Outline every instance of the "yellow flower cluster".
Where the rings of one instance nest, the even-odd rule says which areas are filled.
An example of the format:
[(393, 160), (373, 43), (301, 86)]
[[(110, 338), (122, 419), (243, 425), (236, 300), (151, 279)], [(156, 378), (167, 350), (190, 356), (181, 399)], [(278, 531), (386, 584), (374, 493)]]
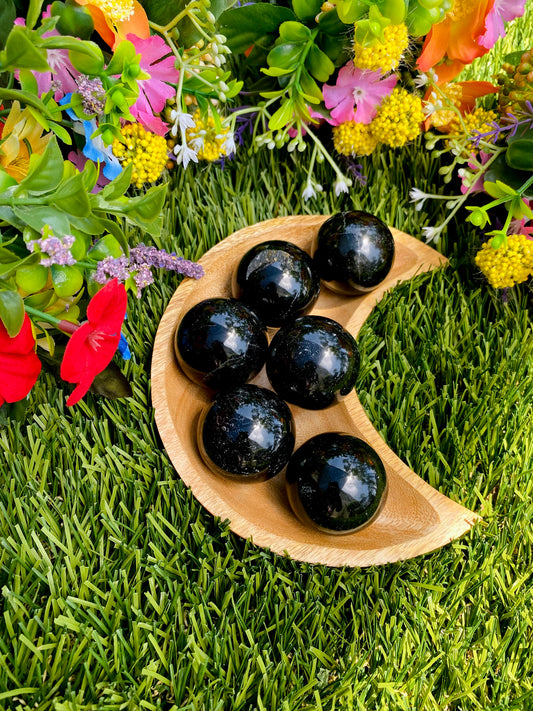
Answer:
[(197, 152), (197, 156), (199, 160), (214, 161), (226, 155), (226, 151), (224, 146), (228, 132), (227, 128), (221, 129), (221, 133), (217, 133), (217, 129), (213, 117), (209, 116), (207, 119), (203, 119), (197, 110), (193, 116), (195, 122), (195, 126), (186, 130), (187, 143)]
[(402, 88), (395, 88), (390, 96), (385, 98), (378, 109), (377, 114), (370, 124), (363, 124), (350, 121), (333, 128), (333, 139), (336, 151), (346, 156), (369, 155), (380, 142), (393, 147), (401, 147), (419, 135), (424, 118), (421, 99)]
[(126, 166), (133, 163), (132, 182), (138, 189), (147, 183), (154, 182), (160, 177), (167, 162), (167, 145), (164, 137), (146, 131), (138, 122), (121, 127), (121, 133), (125, 140), (125, 144), (117, 139), (113, 139), (112, 148), (113, 154)]
[(521, 234), (517, 235), (508, 235), (507, 244), (497, 249), (493, 249), (489, 243), (484, 243), (475, 258), (475, 262), (494, 288), (501, 288), (512, 287), (516, 284), (523, 282), (533, 273), (533, 240), (528, 239), (526, 235)]
[(135, 9), (133, 0), (91, 0), (91, 4), (100, 9), (104, 15), (116, 23), (128, 21), (134, 13)]
[(406, 24), (402, 23), (397, 25), (389, 25), (385, 27), (383, 33), (385, 42), (381, 42), (378, 38), (374, 39), (369, 45), (364, 45), (355, 40), (353, 45), (354, 55), (353, 61), (355, 66), (361, 69), (389, 71), (397, 68), (405, 51), (409, 44), (409, 39)]
[(392, 147), (401, 147), (418, 136), (421, 130), (421, 125), (424, 119), (421, 98), (401, 88), (395, 88), (391, 94), (383, 100), (372, 123), (372, 130), (380, 142), (384, 143)]
[[(496, 113), (493, 111), (489, 111), (482, 108), (478, 108), (473, 111), (463, 116), (464, 130), (457, 116), (450, 125), (450, 133), (455, 136), (465, 135), (471, 135), (476, 131), (483, 133), (490, 131), (492, 127), (490, 123), (496, 120)], [(474, 145), (470, 142), (467, 147), (471, 150), (474, 149)]]
[[(457, 113), (451, 108), (440, 108), (430, 114), (429, 119), (429, 125), (439, 129), (447, 130), (450, 124), (457, 119)], [(460, 85), (451, 83), (444, 83), (440, 89), (448, 101), (459, 109), (463, 96), (463, 90)], [(433, 91), (430, 95), (428, 101), (432, 103), (442, 99), (441, 95)]]
[(338, 153), (346, 156), (357, 155), (361, 156), (368, 155), (376, 148), (378, 141), (374, 134), (372, 133), (370, 124), (364, 124), (353, 121), (348, 121), (332, 129), (334, 146)]

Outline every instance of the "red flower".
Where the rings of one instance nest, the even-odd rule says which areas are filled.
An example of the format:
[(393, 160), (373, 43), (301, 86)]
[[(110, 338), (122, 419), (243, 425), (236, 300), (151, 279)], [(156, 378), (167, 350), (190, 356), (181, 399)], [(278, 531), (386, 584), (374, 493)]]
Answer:
[(117, 349), (120, 340), (122, 323), (125, 317), (127, 302), (127, 296), (125, 286), (114, 279), (102, 288), (91, 300), (87, 308), (87, 321), (74, 332), (66, 347), (60, 371), (61, 377), (68, 382), (78, 384), (67, 400), (67, 407), (76, 404), (88, 391), (94, 379), (111, 361)]
[(5, 402), (11, 403), (21, 400), (29, 393), (36, 381), (41, 369), (41, 364), (35, 352), (35, 341), (31, 327), (31, 321), (26, 313), (22, 327), (17, 336), (11, 338), (0, 320), (0, 407)]

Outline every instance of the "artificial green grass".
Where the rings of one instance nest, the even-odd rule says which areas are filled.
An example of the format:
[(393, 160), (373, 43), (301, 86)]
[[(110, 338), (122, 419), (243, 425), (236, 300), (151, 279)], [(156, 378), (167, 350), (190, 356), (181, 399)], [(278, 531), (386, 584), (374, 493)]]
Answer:
[[(533, 472), (531, 291), (526, 284), (510, 292), (508, 302), (487, 287), (469, 260), (478, 238), (459, 220), (440, 245), (453, 264), (393, 289), (371, 314), (359, 337), (363, 365), (356, 389), (368, 414), (389, 445), (413, 469), (444, 494), (484, 516), (470, 533), (433, 553), (405, 562), (368, 569), (333, 569), (294, 562), (246, 542), (204, 510), (179, 479), (161, 445), (150, 404), (150, 356), (157, 325), (178, 281), (164, 273), (139, 302), (131, 302), (126, 330), (134, 357), (122, 366), (134, 389), (131, 399), (112, 401), (90, 395), (71, 410), (65, 406), (67, 393), (51, 375), (43, 374), (32, 393), (24, 421), (3, 423), (0, 436), (0, 708), (12, 711), (142, 711), (212, 711), (377, 710), (420, 711), (521, 710), (533, 708), (531, 566), (532, 562)], [(304, 174), (295, 159), (265, 153), (226, 167), (191, 167), (173, 177), (163, 231), (155, 243), (194, 259), (236, 229), (277, 215), (332, 212), (353, 207), (369, 210), (404, 231), (420, 237), (422, 226), (442, 219), (443, 205), (426, 204), (426, 211), (416, 212), (407, 195), (413, 185), (444, 192), (436, 163), (418, 144), (402, 151), (382, 152), (362, 161), (369, 184), (337, 198), (326, 191), (305, 205), (300, 196)], [(320, 176), (325, 185), (333, 178), (325, 165)]]

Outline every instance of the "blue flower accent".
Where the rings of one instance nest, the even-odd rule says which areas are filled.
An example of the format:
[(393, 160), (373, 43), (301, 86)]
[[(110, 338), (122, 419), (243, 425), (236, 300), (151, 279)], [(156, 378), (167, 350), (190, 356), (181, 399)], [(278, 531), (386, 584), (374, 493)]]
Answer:
[(121, 333), (120, 340), (118, 346), (118, 351), (124, 360), (129, 360), (131, 357), (131, 352), (125, 336)]
[[(68, 115), (73, 121), (82, 123), (86, 143), (82, 151), (86, 158), (98, 164), (104, 163), (103, 175), (109, 180), (114, 180), (122, 171), (122, 167), (116, 156), (114, 155), (110, 146), (105, 146), (100, 135), (92, 139), (91, 137), (97, 128), (97, 124), (96, 119), (86, 120), (79, 119), (71, 108), (67, 108), (66, 111)], [(58, 102), (62, 105), (70, 103), (72, 95), (72, 93), (68, 93)]]

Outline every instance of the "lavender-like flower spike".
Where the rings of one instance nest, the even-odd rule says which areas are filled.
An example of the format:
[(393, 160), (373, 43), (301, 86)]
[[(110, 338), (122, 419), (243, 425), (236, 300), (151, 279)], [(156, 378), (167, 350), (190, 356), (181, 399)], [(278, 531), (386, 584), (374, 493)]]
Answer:
[(42, 237), (36, 240), (32, 240), (27, 243), (27, 247), (32, 253), (38, 248), (41, 254), (47, 256), (41, 256), (41, 265), (47, 267), (54, 265), (73, 265), (77, 263), (70, 251), (75, 241), (75, 237), (71, 235), (65, 235), (61, 238), (54, 236), (51, 229), (47, 225), (41, 230)]
[(112, 278), (117, 278), (119, 282), (124, 283), (131, 276), (137, 288), (137, 297), (140, 298), (142, 289), (154, 282), (151, 268), (159, 268), (185, 275), (192, 278), (199, 279), (205, 274), (202, 266), (178, 256), (142, 243), (132, 248), (128, 257), (124, 256), (116, 258), (108, 257), (99, 262), (94, 277), (96, 282), (105, 283)]

